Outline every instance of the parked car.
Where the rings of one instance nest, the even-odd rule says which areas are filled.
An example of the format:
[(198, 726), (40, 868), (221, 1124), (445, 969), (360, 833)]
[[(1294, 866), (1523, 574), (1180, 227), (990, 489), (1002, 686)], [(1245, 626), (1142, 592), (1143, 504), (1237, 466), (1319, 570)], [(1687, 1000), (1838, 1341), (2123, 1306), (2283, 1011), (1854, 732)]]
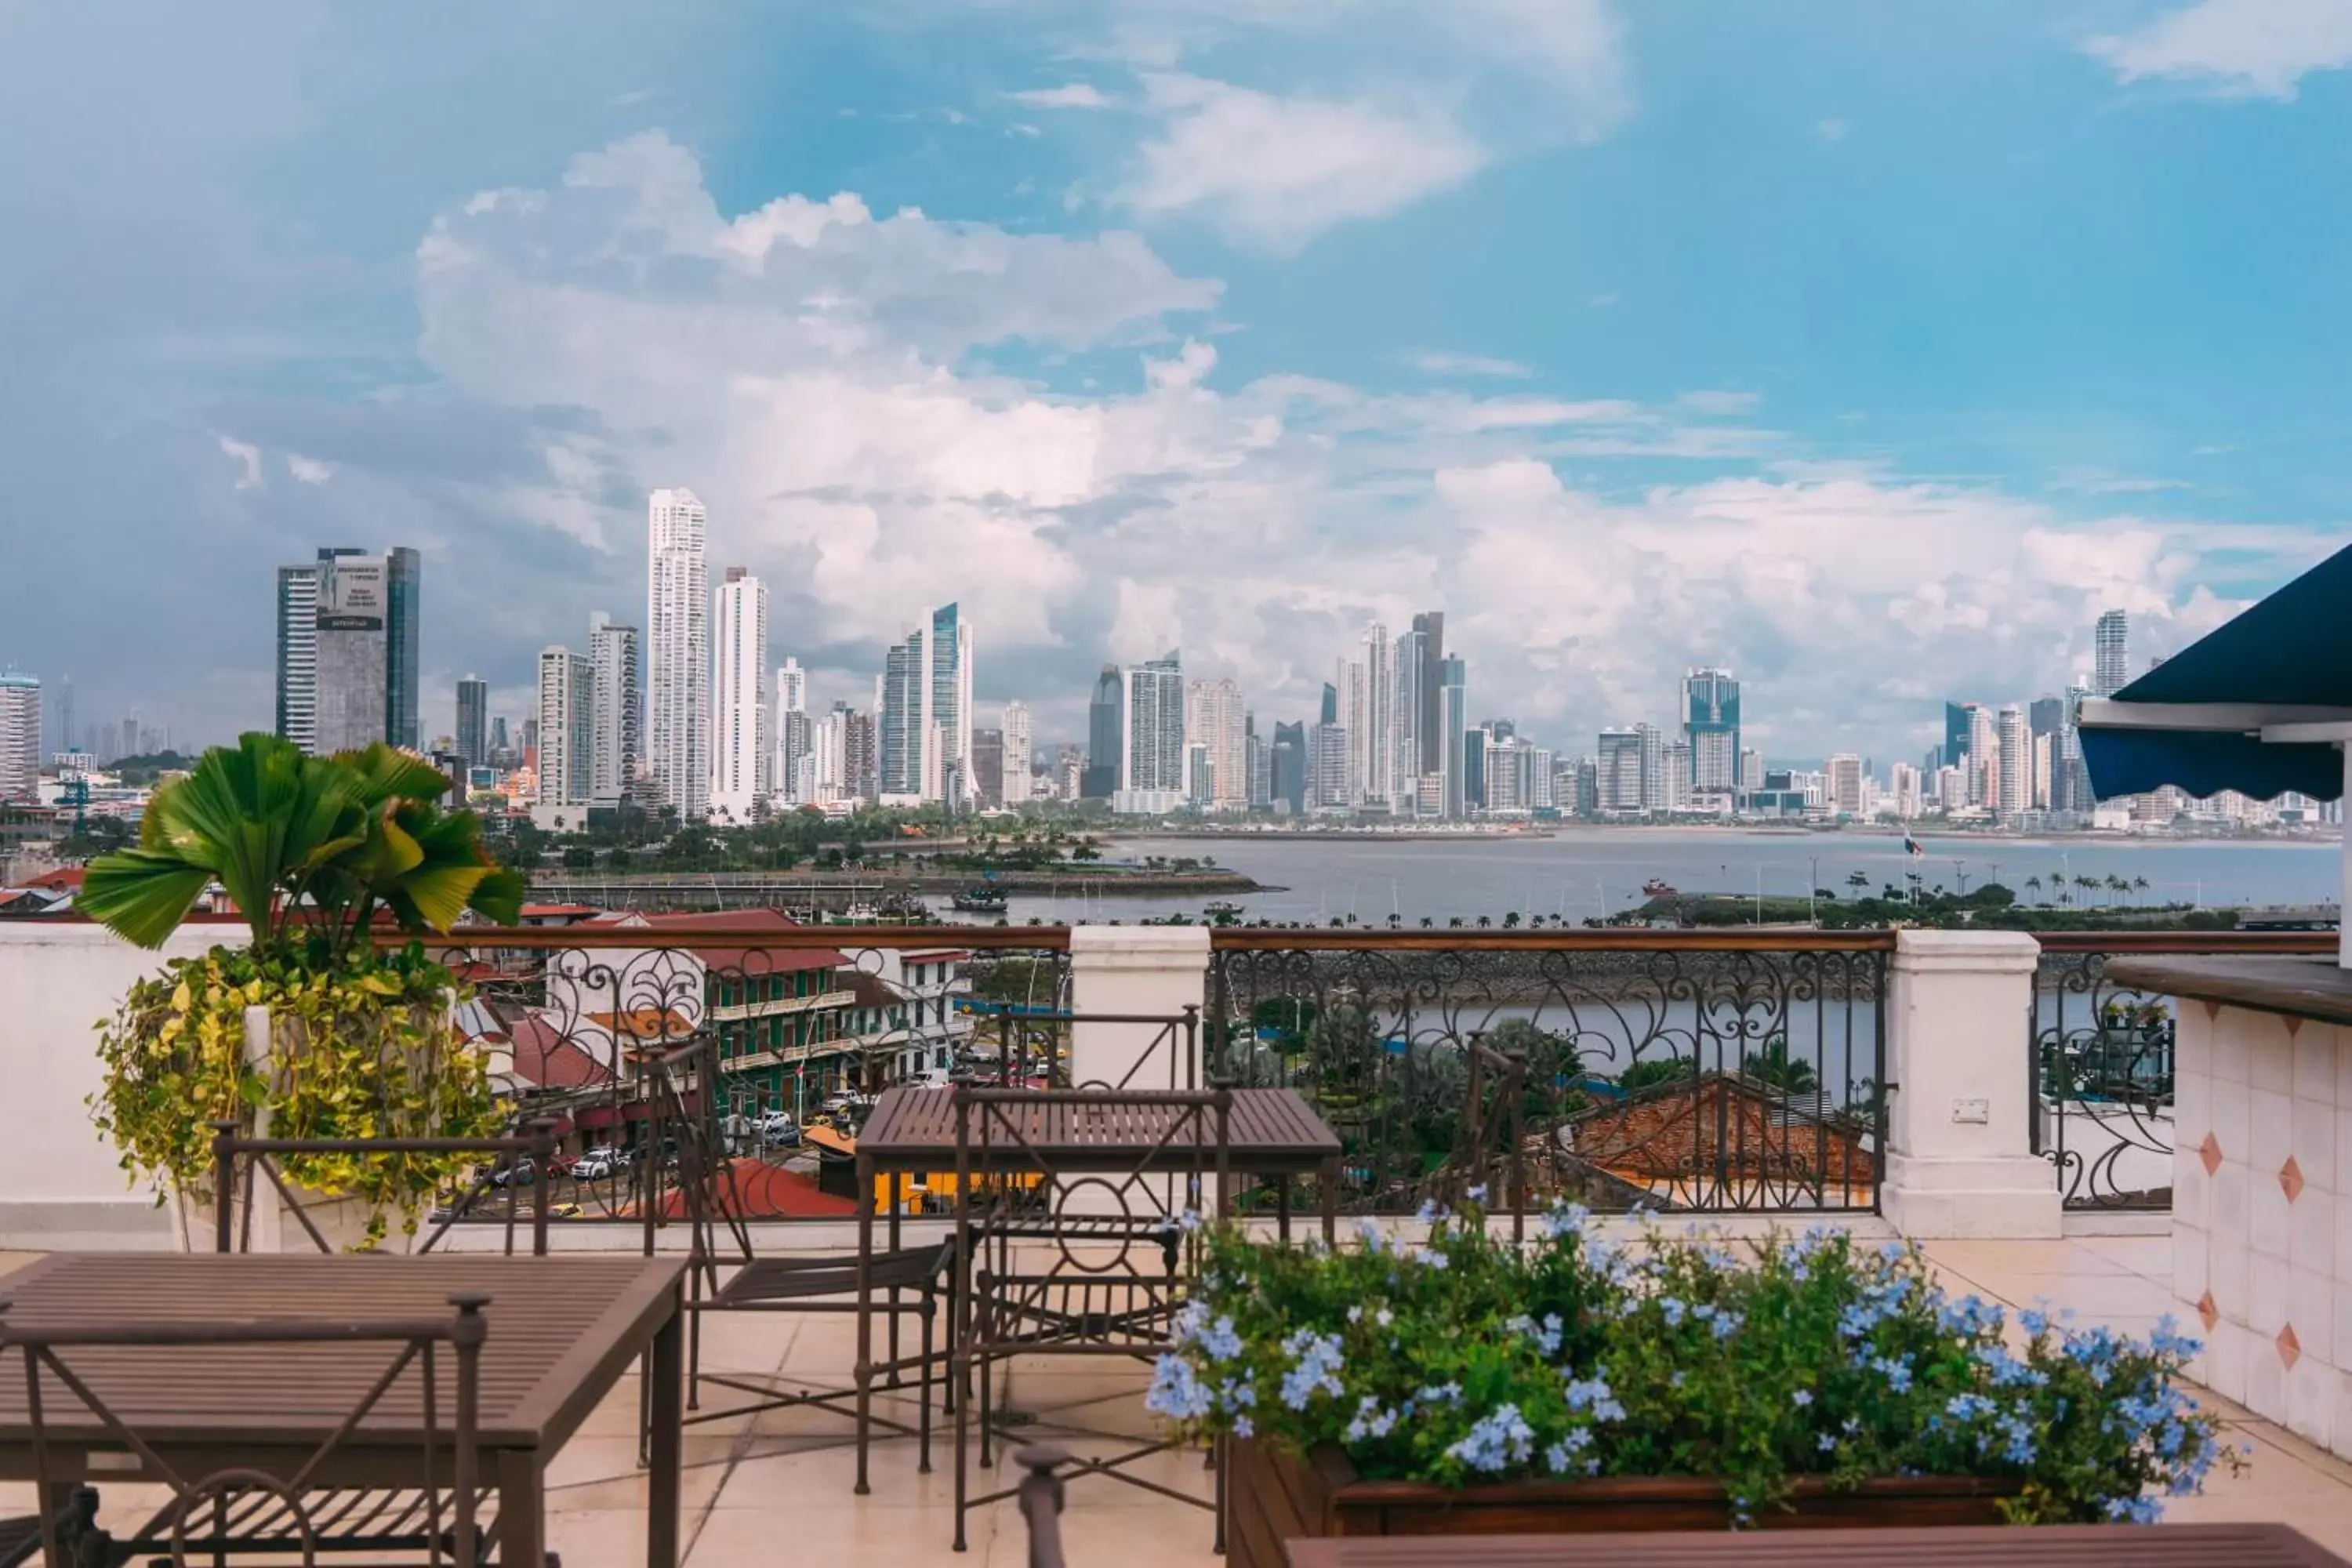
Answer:
[(587, 1151), (575, 1160), (570, 1173), (576, 1182), (593, 1182), (608, 1180), (618, 1171), (621, 1162), (618, 1154), (613, 1148), (601, 1146)]
[(510, 1185), (530, 1186), (536, 1181), (536, 1165), (531, 1158), (526, 1156), (517, 1160), (513, 1164), (495, 1169), (490, 1175), (491, 1184), (503, 1189)]
[(757, 1125), (760, 1140), (763, 1146), (772, 1148), (797, 1146), (801, 1142), (801, 1132), (798, 1125), (791, 1115), (782, 1112), (772, 1112), (761, 1119)]

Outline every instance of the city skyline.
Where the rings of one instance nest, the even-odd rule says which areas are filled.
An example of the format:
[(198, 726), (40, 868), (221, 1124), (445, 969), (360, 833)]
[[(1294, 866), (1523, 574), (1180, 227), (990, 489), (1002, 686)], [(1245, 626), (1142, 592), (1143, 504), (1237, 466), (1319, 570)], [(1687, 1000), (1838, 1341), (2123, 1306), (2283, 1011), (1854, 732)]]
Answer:
[[(2168, 652), (2320, 555), (2345, 528), (2336, 389), (2350, 328), (2332, 304), (2341, 205), (2319, 160), (2352, 119), (2345, 63), (2302, 34), (2247, 45), (2250, 8), (2201, 0), (2116, 0), (2065, 16), (2018, 0), (1939, 12), (1561, 1), (1531, 30), (1523, 3), (1181, 8), (919, 8), (878, 27), (864, 8), (581, 7), (573, 69), (508, 80), (520, 20), (306, 16), (278, 49), (223, 51), (183, 9), (132, 0), (128, 11), (0, 18), (0, 37), (57, 68), (7, 104), (0, 208), (14, 216), (3, 315), (15, 496), (74, 487), (71, 521), (13, 529), (1, 658), (79, 688), (77, 730), (137, 711), (190, 742), (272, 721), (271, 626), (249, 584), (323, 542), (404, 542), (425, 559), (421, 731), (449, 733), (455, 681), (475, 671), (508, 715), (529, 711), (537, 649), (576, 640), (583, 605), (638, 625), (645, 493), (685, 482), (728, 524), (710, 547), (766, 582), (824, 711), (925, 606), (954, 602), (985, 634), (974, 707), (1028, 700), (1040, 736), (1078, 735), (1088, 680), (1173, 646), (1272, 714), (1311, 715), (1338, 648), (1440, 603), (1480, 707), (1564, 736), (1654, 710), (1685, 667), (1736, 668), (1752, 700), (1746, 742), (1771, 755), (1925, 752), (1942, 691), (2054, 691), (2084, 659), (2095, 611), (2126, 608), (2147, 654)], [(40, 593), (100, 584), (105, 617), (45, 616)], [(79, 134), (38, 153), (66, 104)], [(2221, 271), (2210, 235), (2247, 240)]]

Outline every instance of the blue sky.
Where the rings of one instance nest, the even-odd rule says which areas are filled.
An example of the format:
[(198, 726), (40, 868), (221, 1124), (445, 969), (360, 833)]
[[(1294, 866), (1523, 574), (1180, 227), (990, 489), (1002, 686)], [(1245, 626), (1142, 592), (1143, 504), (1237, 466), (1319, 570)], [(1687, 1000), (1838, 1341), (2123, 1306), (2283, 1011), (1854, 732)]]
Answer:
[(0, 50), (26, 87), (0, 104), (0, 480), (9, 500), (0, 659), (74, 681), (83, 721), (139, 710), (198, 739), (268, 721), (269, 568), (330, 542), (425, 549), (427, 727), (446, 727), (451, 681), (475, 670), (520, 714), (539, 647), (582, 638), (590, 609), (642, 615), (643, 491), (684, 483), (711, 504), (714, 563), (749, 564), (771, 584), (777, 649), (813, 666), (816, 698), (864, 700), (883, 644), (934, 600), (960, 597), (979, 628), (982, 698), (1031, 701), (1044, 739), (1072, 734), (1093, 668), (1178, 643), (1196, 673), (1236, 678), (1266, 717), (1297, 716), (1365, 625), (1440, 606), (1472, 669), (1473, 705), (1573, 750), (1601, 723), (1666, 719), (1683, 665), (1730, 663), (1769, 752), (1912, 753), (1932, 742), (1942, 696), (2020, 700), (2063, 682), (2105, 605), (2135, 611), (2143, 655), (2174, 647), (2345, 540), (2352, 0), (1977, 0), (1968, 6), (1596, 0), (871, 0), (854, 5), (417, 5), (394, 9), (251, 0), (230, 14), (150, 3), (0, 11)]

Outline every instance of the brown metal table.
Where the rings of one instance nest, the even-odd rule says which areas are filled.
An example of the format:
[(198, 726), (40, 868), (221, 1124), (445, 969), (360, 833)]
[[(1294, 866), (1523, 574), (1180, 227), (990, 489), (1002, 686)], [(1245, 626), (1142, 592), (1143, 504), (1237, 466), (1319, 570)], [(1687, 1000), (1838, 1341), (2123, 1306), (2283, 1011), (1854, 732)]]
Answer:
[(1291, 1568), (1572, 1568), (1605, 1561), (1614, 1568), (1818, 1568), (1900, 1563), (1906, 1568), (1969, 1568), (2008, 1563), (2161, 1568), (2346, 1568), (2345, 1562), (2284, 1524), (2214, 1523), (2147, 1526), (1962, 1527), (1590, 1534), (1421, 1536), (1297, 1539), (1287, 1543)]
[[(1109, 1115), (1082, 1103), (1085, 1092), (1039, 1093), (1033, 1103), (991, 1111), (994, 1121), (1015, 1116), (1019, 1133), (971, 1146), (972, 1174), (1017, 1175), (1037, 1172), (1045, 1163), (1057, 1174), (1183, 1173), (1199, 1165), (1207, 1122), (1172, 1104), (1165, 1109), (1128, 1104)], [(857, 1377), (860, 1388), (856, 1492), (867, 1492), (866, 1433), (872, 1363), (870, 1270), (877, 1177), (890, 1177), (889, 1246), (898, 1247), (900, 1233), (899, 1177), (958, 1171), (956, 1089), (899, 1086), (884, 1090), (856, 1141), (859, 1256)], [(1278, 1222), (1287, 1238), (1291, 1177), (1318, 1173), (1322, 1230), (1327, 1244), (1336, 1240), (1339, 1139), (1297, 1091), (1289, 1089), (1232, 1089), (1224, 1167), (1235, 1174), (1279, 1177)]]
[[(514, 1568), (538, 1568), (545, 1555), (544, 1468), (640, 1355), (649, 1359), (651, 1424), (647, 1552), (649, 1568), (674, 1568), (678, 1560), (683, 1261), (644, 1258), (163, 1254), (55, 1254), (0, 1279), (8, 1307), (0, 1331), (130, 1319), (198, 1327), (328, 1318), (357, 1321), (441, 1316), (453, 1291), (487, 1291), (488, 1332), (480, 1351), (477, 1433), (486, 1486), (498, 1493), (497, 1560)], [(109, 1348), (79, 1358), (76, 1371), (168, 1464), (186, 1456), (201, 1468), (237, 1465), (289, 1475), (333, 1436), (384, 1367), (381, 1346), (320, 1344), (287, 1349), (252, 1344)], [(315, 1480), (321, 1487), (381, 1488), (414, 1485), (423, 1414), (422, 1388), (404, 1379), (341, 1443)], [(137, 1460), (72, 1399), (44, 1399), (52, 1477), (100, 1483), (135, 1479)], [(0, 1480), (35, 1478), (25, 1374), (12, 1354), (0, 1366)], [(436, 1424), (453, 1408), (453, 1370), (443, 1364), (436, 1380)]]

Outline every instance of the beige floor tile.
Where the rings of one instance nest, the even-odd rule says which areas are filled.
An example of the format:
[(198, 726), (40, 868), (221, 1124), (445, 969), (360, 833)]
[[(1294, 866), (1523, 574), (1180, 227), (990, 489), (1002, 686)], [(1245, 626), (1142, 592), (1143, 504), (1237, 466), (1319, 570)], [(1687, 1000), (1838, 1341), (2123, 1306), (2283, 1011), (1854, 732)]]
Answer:
[(2171, 1277), (2173, 1252), (2170, 1236), (2076, 1237), (2074, 1244), (2129, 1271), (2168, 1285)]
[(2040, 1275), (2124, 1275), (2133, 1271), (2076, 1240), (1929, 1240), (1923, 1248), (1931, 1266), (1953, 1268), (1970, 1277)]

